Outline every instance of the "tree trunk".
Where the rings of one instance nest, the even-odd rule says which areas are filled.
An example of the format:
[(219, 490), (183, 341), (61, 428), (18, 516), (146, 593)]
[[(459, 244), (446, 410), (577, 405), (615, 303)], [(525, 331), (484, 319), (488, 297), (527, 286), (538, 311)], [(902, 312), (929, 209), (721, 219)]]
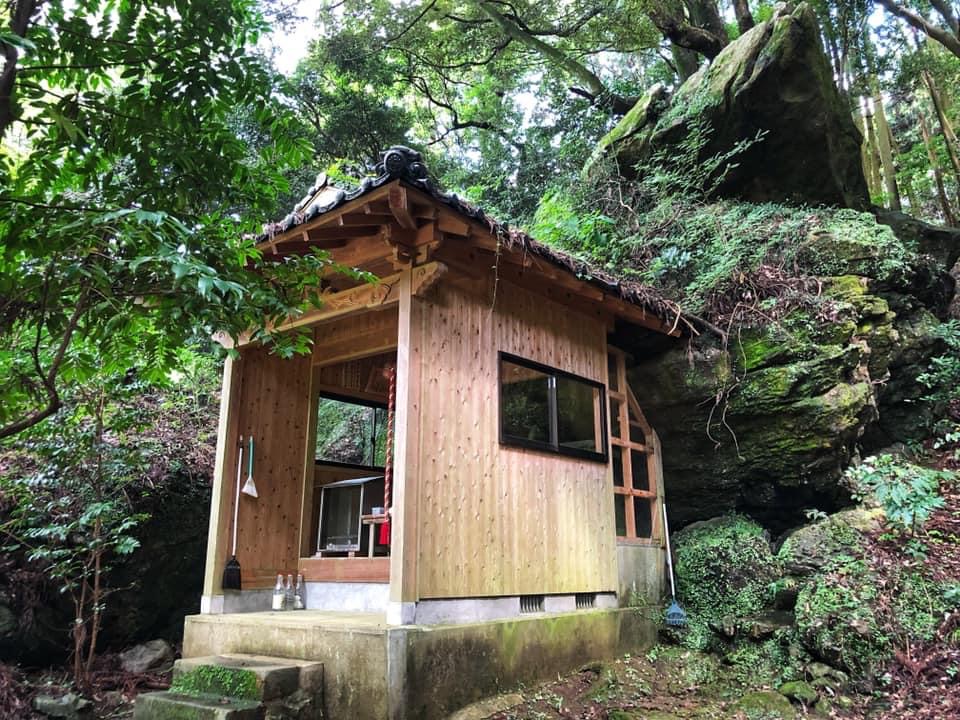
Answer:
[(648, 5), (645, 12), (664, 37), (676, 45), (691, 50), (712, 60), (730, 42), (714, 0), (690, 0), (686, 3), (690, 15), (689, 19), (683, 11), (683, 5), (676, 3), (653, 2)]
[[(16, 82), (19, 54), (17, 48), (10, 44), (0, 41), (0, 54), (3, 58), (3, 67), (0, 73), (0, 140), (4, 137), (8, 128), (17, 117), (16, 94)], [(40, 0), (20, 0), (16, 2), (7, 4), (6, 8), (9, 14), (9, 33), (20, 38), (26, 38), (33, 16), (39, 8)]]
[(864, 154), (867, 171), (866, 176), (868, 187), (871, 197), (875, 197), (883, 193), (883, 184), (880, 171), (880, 157), (875, 130), (873, 115), (868, 100), (861, 98), (862, 108), (862, 114), (865, 133)]
[(951, 162), (957, 186), (957, 192), (958, 206), (960, 206), (960, 155), (957, 150), (960, 144), (944, 109), (942, 97), (933, 77), (928, 71), (924, 70), (922, 74), (937, 116), (945, 142), (948, 156)]
[(906, 197), (912, 214), (917, 215), (922, 207), (914, 186), (909, 176), (904, 175), (901, 181), (902, 188)]
[(748, 0), (733, 0), (733, 7), (739, 30), (741, 34), (745, 33), (755, 26), (755, 22), (749, 8)]
[(876, 124), (877, 145), (879, 150), (883, 172), (885, 188), (890, 208), (897, 211), (902, 211), (901, 199), (896, 177), (896, 169), (894, 161), (894, 149), (891, 132), (886, 117), (878, 83), (875, 77), (870, 80), (873, 88), (874, 117)]
[(696, 52), (672, 43), (671, 46), (671, 51), (679, 78), (680, 83), (684, 82), (698, 70), (700, 61), (698, 54)]
[(635, 104), (638, 98), (625, 98), (608, 90), (601, 79), (587, 67), (562, 50), (527, 32), (497, 10), (493, 4), (484, 0), (479, 0), (475, 5), (502, 30), (505, 35), (537, 52), (545, 58), (556, 64), (572, 77), (586, 86), (585, 90), (574, 89), (577, 94), (589, 98), (599, 106), (608, 108), (613, 114), (620, 115), (626, 114)]
[(932, 3), (938, 10), (950, 29), (948, 30), (930, 21), (915, 11), (893, 0), (878, 0), (878, 2), (892, 14), (902, 19), (915, 28), (919, 29), (931, 38), (941, 44), (953, 54), (960, 58), (960, 35), (955, 16), (948, 9), (947, 3), (938, 1)]
[(956, 223), (945, 189), (942, 170), (934, 147), (929, 129), (924, 113), (920, 110), (919, 115), (920, 128), (922, 137), (934, 177), (938, 197), (946, 225), (955, 225)]

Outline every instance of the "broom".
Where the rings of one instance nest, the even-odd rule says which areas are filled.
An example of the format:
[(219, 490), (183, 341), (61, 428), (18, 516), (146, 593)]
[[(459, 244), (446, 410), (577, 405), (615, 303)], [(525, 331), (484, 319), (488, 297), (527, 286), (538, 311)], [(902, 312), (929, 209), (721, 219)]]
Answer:
[(243, 437), (241, 434), (238, 451), (236, 486), (232, 541), (232, 554), (230, 559), (225, 565), (222, 578), (222, 589), (241, 590), (241, 567), (236, 557), (237, 545), (238, 521), (239, 502), (241, 483), (243, 452)]
[(672, 601), (666, 612), (666, 623), (668, 626), (683, 627), (687, 625), (687, 616), (685, 612), (676, 600), (675, 585), (670, 543), (666, 503), (663, 503), (664, 532), (666, 540), (666, 555), (671, 587), (671, 595)]

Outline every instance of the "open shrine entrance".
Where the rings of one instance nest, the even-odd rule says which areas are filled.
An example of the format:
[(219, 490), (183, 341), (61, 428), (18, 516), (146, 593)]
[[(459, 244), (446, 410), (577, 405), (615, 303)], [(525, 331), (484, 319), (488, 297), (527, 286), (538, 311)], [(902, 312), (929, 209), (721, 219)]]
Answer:
[(396, 350), (315, 366), (311, 386), (311, 408), (312, 476), (305, 478), (301, 541), (301, 565), (308, 581), (385, 582), (389, 581), (391, 482), (392, 478), (393, 416), (396, 394)]

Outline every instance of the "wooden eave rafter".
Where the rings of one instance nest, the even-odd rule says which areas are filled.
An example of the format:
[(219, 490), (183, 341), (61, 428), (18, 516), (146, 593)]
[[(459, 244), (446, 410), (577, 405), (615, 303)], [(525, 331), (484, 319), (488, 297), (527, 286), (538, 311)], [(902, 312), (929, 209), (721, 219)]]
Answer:
[(287, 255), (304, 253), (313, 248), (329, 250), (335, 262), (352, 267), (360, 267), (381, 260), (388, 260), (395, 269), (422, 265), (431, 260), (435, 251), (450, 238), (494, 256), (492, 260), (508, 279), (520, 285), (536, 287), (546, 283), (581, 300), (590, 307), (633, 324), (673, 336), (680, 336), (680, 331), (652, 313), (575, 275), (544, 257), (518, 249), (507, 248), (494, 235), (486, 224), (458, 212), (427, 193), (395, 180), (257, 245), (266, 254)]

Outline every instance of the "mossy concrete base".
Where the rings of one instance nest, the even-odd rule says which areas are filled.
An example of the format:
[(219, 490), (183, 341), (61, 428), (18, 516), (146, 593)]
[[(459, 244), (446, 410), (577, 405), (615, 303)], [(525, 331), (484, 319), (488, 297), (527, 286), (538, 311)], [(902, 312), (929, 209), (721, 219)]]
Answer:
[(316, 613), (314, 623), (307, 612), (292, 618), (276, 613), (187, 617), (185, 630), (184, 657), (245, 653), (319, 661), (324, 665), (324, 717), (333, 720), (409, 720), (442, 718), (481, 698), (528, 683), (540, 681), (577, 668), (590, 661), (643, 651), (655, 642), (656, 629), (647, 616), (630, 608), (533, 615), (517, 619), (443, 626), (386, 626), (380, 615), (366, 618), (346, 614), (338, 624), (333, 613)]
[(132, 720), (264, 720), (264, 710), (259, 702), (255, 700), (226, 699), (215, 695), (195, 697), (171, 692), (146, 693), (137, 697)]

